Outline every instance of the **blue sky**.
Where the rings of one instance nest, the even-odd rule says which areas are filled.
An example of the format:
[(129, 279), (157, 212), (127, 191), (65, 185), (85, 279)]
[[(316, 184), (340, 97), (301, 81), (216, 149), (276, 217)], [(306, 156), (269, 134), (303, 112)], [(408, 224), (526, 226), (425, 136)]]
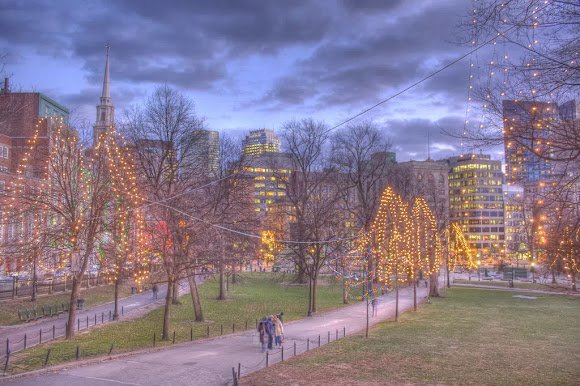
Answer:
[[(470, 2), (457, 0), (404, 0), (268, 1), (184, 0), (161, 2), (152, 0), (134, 1), (7, 1), (0, 3), (0, 54), (4, 55), (4, 76), (10, 76), (13, 89), (41, 91), (73, 110), (76, 119), (93, 123), (103, 75), (105, 43), (111, 44), (111, 93), (119, 119), (127, 107), (142, 102), (155, 86), (165, 83), (180, 90), (194, 101), (198, 115), (205, 117), (208, 128), (238, 135), (252, 129), (267, 127), (276, 130), (286, 121), (293, 118), (313, 117), (334, 125), (398, 91), (466, 52), (468, 47), (455, 43), (461, 39), (455, 27), (468, 12)], [(441, 129), (460, 131), (464, 120), (469, 62), (464, 60), (428, 81), (360, 118), (373, 121), (391, 137), (398, 160), (427, 158), (427, 130), (431, 137), (431, 156), (436, 159), (462, 152), (457, 140), (441, 134)]]

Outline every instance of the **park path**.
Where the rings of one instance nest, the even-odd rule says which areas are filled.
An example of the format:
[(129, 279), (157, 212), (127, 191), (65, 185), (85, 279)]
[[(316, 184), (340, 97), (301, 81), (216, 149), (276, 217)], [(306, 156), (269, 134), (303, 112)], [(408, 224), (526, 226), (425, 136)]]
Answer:
[[(62, 366), (57, 369), (39, 372), (30, 375), (5, 379), (5, 383), (13, 385), (117, 385), (121, 384), (134, 385), (225, 385), (233, 383), (232, 368), (237, 371), (239, 363), (242, 376), (263, 368), (281, 360), (283, 354), (285, 360), (294, 356), (294, 346), (297, 354), (313, 349), (342, 337), (357, 333), (365, 329), (366, 321), (366, 302), (360, 302), (329, 312), (285, 324), (284, 350), (277, 349), (271, 350), (266, 354), (261, 352), (257, 332), (249, 331), (176, 345), (172, 347), (131, 354), (120, 355), (109, 359), (94, 361), (82, 366), (66, 368)], [(393, 318), (395, 314), (395, 293), (390, 293), (379, 298), (377, 307), (378, 315), (370, 318), (370, 325)], [(399, 312), (412, 309), (413, 305), (412, 287), (399, 291)], [(418, 301), (426, 299), (427, 289), (421, 286), (418, 290)]]
[[(23, 350), (26, 341), (26, 348), (64, 336), (68, 313), (64, 313), (57, 316), (44, 318), (36, 322), (0, 327), (0, 358), (5, 357), (8, 347), (12, 353)], [(166, 285), (159, 285), (158, 300), (154, 300), (150, 290), (134, 295), (119, 299), (119, 310), (120, 320), (125, 320), (141, 316), (143, 312), (147, 312), (163, 305), (166, 292)], [(111, 322), (110, 317), (114, 310), (114, 304), (111, 302), (77, 311), (77, 318), (75, 329), (82, 331), (102, 324)], [(180, 296), (187, 291), (186, 284), (180, 284), (179, 292)]]

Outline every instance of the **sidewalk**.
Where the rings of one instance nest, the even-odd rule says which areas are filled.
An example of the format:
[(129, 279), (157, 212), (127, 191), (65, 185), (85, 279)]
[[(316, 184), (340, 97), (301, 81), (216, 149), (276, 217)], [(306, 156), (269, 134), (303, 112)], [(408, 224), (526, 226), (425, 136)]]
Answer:
[[(265, 367), (267, 359), (269, 365), (280, 361), (283, 354), (285, 361), (294, 355), (294, 345), (298, 354), (318, 347), (319, 338), (321, 346), (345, 335), (351, 335), (364, 330), (366, 322), (366, 302), (359, 302), (353, 305), (320, 315), (292, 322), (286, 324), (284, 350), (270, 350), (267, 356), (261, 352), (257, 332), (251, 331), (181, 344), (172, 347), (131, 354), (120, 355), (107, 360), (93, 361), (87, 365), (73, 368), (62, 366), (56, 369), (39, 372), (32, 375), (14, 378), (6, 380), (7, 384), (16, 385), (107, 385), (111, 384), (144, 385), (223, 385), (232, 383), (232, 368), (237, 369), (239, 363), (242, 376)], [(370, 325), (393, 318), (395, 313), (395, 293), (390, 293), (379, 298), (378, 315), (370, 318)], [(399, 312), (412, 309), (413, 304), (412, 287), (400, 291), (399, 300)], [(418, 288), (418, 301), (424, 300), (427, 293), (425, 288)]]
[[(12, 353), (23, 350), (26, 339), (26, 348), (34, 345), (64, 336), (68, 313), (64, 313), (60, 315), (42, 319), (36, 322), (12, 326), (0, 327), (0, 358), (4, 357), (8, 346)], [(154, 301), (151, 290), (119, 299), (119, 316), (122, 321), (142, 314), (136, 311), (150, 310), (163, 305), (167, 287), (163, 285), (159, 287), (158, 299)], [(112, 301), (108, 303), (78, 311), (75, 330), (84, 330), (109, 322), (109, 315), (113, 315), (114, 305)], [(187, 291), (186, 285), (181, 284), (180, 291), (180, 296)]]

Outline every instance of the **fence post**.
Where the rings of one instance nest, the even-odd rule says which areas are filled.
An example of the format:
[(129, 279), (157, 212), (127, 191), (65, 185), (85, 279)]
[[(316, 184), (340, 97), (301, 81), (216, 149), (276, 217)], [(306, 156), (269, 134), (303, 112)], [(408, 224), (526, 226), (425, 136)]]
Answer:
[(153, 338), (153, 345), (155, 348), (156, 342), (156, 334), (154, 331)]
[(4, 373), (6, 373), (7, 372), (7, 368), (9, 363), (10, 353), (11, 355), (10, 351), (7, 351), (6, 356), (6, 360), (4, 368)]
[(16, 298), (15, 297), (16, 291), (16, 276), (13, 276), (12, 294), (12, 299)]
[(247, 331), (248, 327), (248, 322), (246, 319), (245, 324), (245, 328)]
[(55, 326), (53, 323), (52, 333), (53, 331), (53, 341), (55, 338)]
[(124, 315), (124, 306), (122, 306), (122, 315)]
[(208, 323), (207, 328), (207, 337), (210, 337), (210, 327)]
[(175, 343), (176, 333), (174, 330), (173, 335), (172, 344), (174, 344)]
[(102, 325), (104, 322), (104, 312), (102, 312), (102, 316), (101, 321)]
[(282, 345), (281, 350), (281, 360), (283, 363), (284, 359), (284, 348)]
[(238, 370), (237, 374), (238, 376), (238, 380), (240, 379), (241, 375), (241, 363), (238, 363)]
[(39, 331), (39, 344), (42, 344), (42, 328), (40, 328)]
[(111, 345), (108, 355), (111, 355), (112, 352), (114, 347), (114, 341)]
[(232, 333), (235, 333), (235, 323), (233, 323), (232, 326)]
[(223, 324), (220, 324), (220, 335), (223, 335)]
[(111, 319), (111, 310), (109, 310), (109, 322)]
[(77, 331), (80, 331), (80, 318), (78, 318), (77, 327)]
[(234, 386), (237, 386), (238, 385), (237, 378), (238, 380), (236, 372), (234, 367), (232, 367), (233, 383)]
[(328, 331), (327, 337), (328, 335), (327, 339), (327, 343), (330, 343), (330, 331)]
[(269, 353), (267, 350), (266, 355), (266, 368), (268, 367), (269, 363)]
[(310, 343), (309, 342), (309, 338), (307, 338), (307, 350), (305, 351), (309, 351), (309, 347)]
[(343, 337), (347, 336), (346, 335), (346, 329), (344, 325), (343, 327)]
[(334, 340), (338, 340), (338, 336), (339, 332), (338, 334), (338, 329), (336, 329), (336, 339)]
[(190, 341), (194, 340), (193, 339), (193, 327), (191, 327), (190, 330)]
[(95, 312), (94, 319), (94, 324), (96, 327), (97, 323), (97, 316)]
[(80, 350), (78, 344), (76, 347), (76, 354), (75, 356), (77, 361), (79, 359), (80, 355)]
[(88, 330), (89, 327), (89, 319), (88, 314), (86, 318), (86, 324)]
[(48, 363), (51, 351), (50, 347), (47, 352), (47, 354), (45, 358), (44, 365), (44, 367), (46, 367)]
[(294, 347), (293, 353), (295, 357), (296, 355), (296, 343), (294, 340), (294, 342), (293, 349)]
[(25, 332), (24, 337), (24, 349), (28, 348), (27, 347), (27, 335)]
[(255, 325), (256, 330), (258, 326), (258, 321), (256, 318), (255, 322), (256, 326)]
[(318, 347), (320, 347), (321, 341), (321, 336), (319, 333), (318, 340)]

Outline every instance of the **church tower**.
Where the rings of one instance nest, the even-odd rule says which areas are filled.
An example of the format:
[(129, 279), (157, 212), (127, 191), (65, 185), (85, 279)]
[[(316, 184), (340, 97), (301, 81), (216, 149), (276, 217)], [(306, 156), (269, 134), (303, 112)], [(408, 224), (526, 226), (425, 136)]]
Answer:
[(102, 92), (100, 99), (100, 103), (97, 107), (97, 114), (95, 124), (93, 130), (93, 145), (97, 144), (99, 136), (105, 132), (108, 128), (114, 127), (114, 108), (110, 94), (109, 69), (109, 44), (106, 47), (106, 58), (105, 69)]

